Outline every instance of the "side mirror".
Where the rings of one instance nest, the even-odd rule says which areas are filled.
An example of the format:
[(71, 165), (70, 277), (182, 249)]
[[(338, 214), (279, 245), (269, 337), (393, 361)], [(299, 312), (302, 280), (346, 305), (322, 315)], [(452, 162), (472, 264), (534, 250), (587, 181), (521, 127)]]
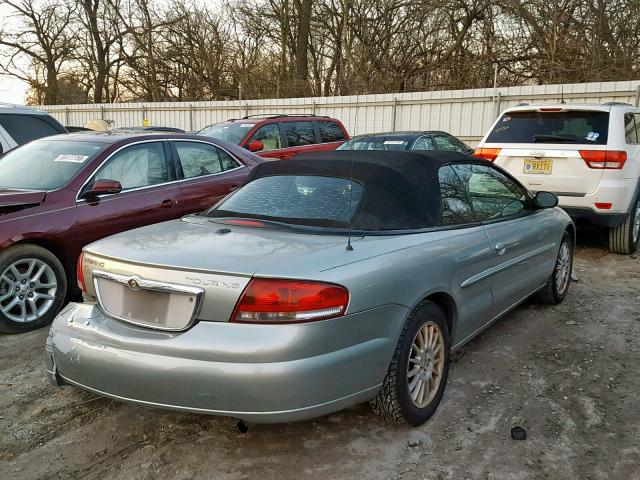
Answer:
[(264, 145), (262, 141), (258, 140), (253, 140), (248, 143), (247, 148), (249, 151), (254, 152), (260, 151), (264, 149)]
[(104, 179), (99, 179), (94, 182), (92, 186), (82, 194), (82, 198), (94, 198), (100, 195), (111, 194), (116, 194), (122, 192), (122, 187), (119, 181)]
[(553, 193), (544, 191), (540, 191), (536, 193), (534, 200), (537, 207), (541, 209), (552, 208), (558, 205), (558, 197)]

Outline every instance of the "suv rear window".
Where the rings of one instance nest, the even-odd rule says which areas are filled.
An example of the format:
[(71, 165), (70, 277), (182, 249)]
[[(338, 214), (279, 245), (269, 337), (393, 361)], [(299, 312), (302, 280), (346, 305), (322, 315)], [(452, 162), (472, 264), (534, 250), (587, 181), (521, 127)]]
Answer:
[(321, 138), (321, 142), (331, 142), (344, 141), (345, 139), (344, 133), (341, 127), (336, 122), (328, 121), (319, 121), (318, 124)]
[(0, 124), (15, 141), (17, 144), (21, 145), (37, 139), (62, 133), (44, 119), (36, 115), (8, 114), (0, 114)]
[(207, 213), (211, 217), (245, 217), (276, 221), (290, 224), (327, 227), (346, 228), (362, 197), (363, 185), (357, 182), (342, 178), (318, 176), (301, 176), (279, 175), (259, 178), (249, 183)]
[(505, 113), (497, 123), (487, 138), (486, 143), (545, 143), (607, 145), (609, 118), (609, 112), (575, 110), (560, 112), (513, 112)]

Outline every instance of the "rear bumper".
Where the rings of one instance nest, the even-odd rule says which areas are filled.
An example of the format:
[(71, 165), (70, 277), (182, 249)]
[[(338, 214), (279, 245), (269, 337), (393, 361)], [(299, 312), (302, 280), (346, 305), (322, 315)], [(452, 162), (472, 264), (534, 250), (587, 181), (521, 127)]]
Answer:
[(58, 386), (67, 383), (110, 398), (159, 407), (233, 417), (252, 422), (279, 422), (300, 420), (326, 414), (373, 398), (386, 374), (407, 310), (404, 306), (389, 305), (336, 319), (299, 325), (248, 325), (201, 321), (185, 332), (165, 332), (133, 326), (106, 316), (97, 306), (90, 304), (71, 304), (53, 322), (46, 345), (45, 362), (49, 379)]
[(627, 214), (608, 214), (600, 213), (589, 208), (562, 207), (576, 223), (583, 221), (595, 225), (610, 227), (616, 227), (626, 220)]
[[(598, 225), (613, 227), (620, 225), (625, 219), (638, 193), (638, 179), (616, 179), (611, 181), (603, 179), (595, 192), (581, 197), (577, 196), (565, 196), (559, 194), (559, 205), (576, 221), (582, 220)], [(602, 209), (596, 208), (595, 203), (611, 203), (611, 209)]]

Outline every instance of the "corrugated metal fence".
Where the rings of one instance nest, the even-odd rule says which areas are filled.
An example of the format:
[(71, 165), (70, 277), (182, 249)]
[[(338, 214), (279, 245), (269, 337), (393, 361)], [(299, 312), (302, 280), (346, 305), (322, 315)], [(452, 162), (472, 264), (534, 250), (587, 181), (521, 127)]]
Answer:
[(567, 102), (587, 103), (624, 102), (638, 105), (640, 98), (640, 81), (613, 82), (509, 87), (495, 89), (477, 89), (352, 96), (230, 101), (193, 102), (129, 103), (42, 106), (65, 125), (82, 126), (89, 120), (99, 118), (113, 120), (118, 127), (143, 125), (146, 119), (149, 125), (178, 127), (190, 131), (198, 130), (209, 124), (249, 115), (269, 113), (311, 113), (339, 118), (352, 135), (371, 132), (410, 130), (442, 130), (450, 132), (472, 145), (476, 144), (502, 109), (523, 102), (559, 102), (562, 95)]

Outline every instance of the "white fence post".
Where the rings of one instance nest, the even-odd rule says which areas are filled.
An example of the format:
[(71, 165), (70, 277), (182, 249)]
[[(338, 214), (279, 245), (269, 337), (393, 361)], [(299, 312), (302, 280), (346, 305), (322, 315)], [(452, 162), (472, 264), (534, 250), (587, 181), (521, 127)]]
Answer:
[(394, 132), (396, 131), (397, 111), (398, 100), (397, 97), (393, 97), (392, 112), (392, 131)]

